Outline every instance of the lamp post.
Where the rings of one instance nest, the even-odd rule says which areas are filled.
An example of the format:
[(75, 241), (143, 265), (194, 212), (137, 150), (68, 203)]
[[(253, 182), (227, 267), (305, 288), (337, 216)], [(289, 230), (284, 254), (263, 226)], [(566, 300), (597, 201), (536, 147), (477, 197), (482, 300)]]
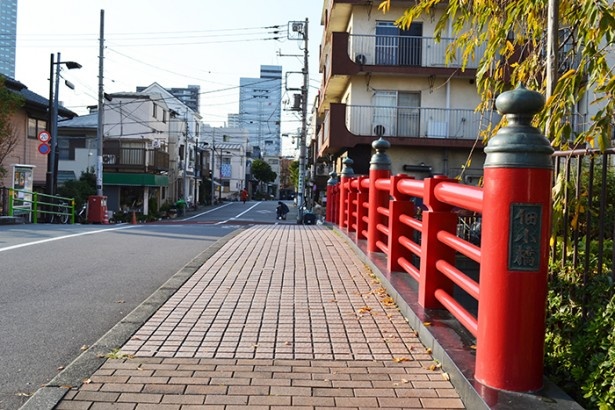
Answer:
[[(58, 101), (60, 72), (60, 65), (64, 64), (67, 69), (78, 69), (82, 67), (79, 63), (72, 61), (68, 61), (64, 62), (60, 60), (61, 55), (58, 51), (57, 56), (57, 60), (54, 61), (54, 54), (51, 54), (50, 61), (50, 81), (49, 104), (49, 129), (51, 136), (51, 148), (47, 163), (46, 186), (47, 193), (50, 195), (56, 195), (59, 157), (57, 151), (58, 141), (57, 124), (59, 99)], [(71, 84), (67, 82), (67, 86), (74, 88)]]

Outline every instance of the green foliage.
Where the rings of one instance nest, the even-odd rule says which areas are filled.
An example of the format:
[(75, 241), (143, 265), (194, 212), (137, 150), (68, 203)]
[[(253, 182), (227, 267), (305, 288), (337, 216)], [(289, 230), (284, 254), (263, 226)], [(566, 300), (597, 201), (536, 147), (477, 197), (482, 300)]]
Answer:
[(289, 170), (290, 180), (293, 187), (298, 187), (299, 175), (299, 161), (292, 161), (289, 166)]
[(58, 195), (66, 197), (75, 199), (75, 211), (78, 212), (83, 204), (87, 202), (89, 195), (96, 195), (96, 174), (89, 172), (81, 173), (79, 180), (66, 181), (63, 185), (58, 187)]
[(7, 170), (4, 165), (4, 161), (17, 145), (18, 139), (12, 119), (13, 115), (23, 106), (24, 102), (22, 98), (8, 89), (5, 85), (5, 79), (0, 75), (0, 179), (6, 174)]
[(567, 266), (563, 268), (553, 267), (553, 276), (550, 282), (547, 315), (547, 326), (545, 350), (545, 370), (548, 377), (565, 390), (587, 409), (610, 409), (615, 407), (615, 298), (613, 290), (613, 282), (608, 269), (603, 269), (604, 274), (598, 275), (595, 266), (587, 272), (584, 284), (583, 272), (578, 268)]
[[(493, 99), (502, 92), (521, 82), (543, 94), (547, 91), (546, 77), (546, 50), (548, 6), (548, 0), (518, 0), (513, 2), (489, 0), (474, 1), (460, 0), (420, 0), (413, 3), (395, 22), (406, 29), (415, 19), (433, 21), (438, 13), (434, 35), (438, 40), (445, 35), (456, 38), (447, 49), (448, 61), (459, 60), (464, 68), (474, 57), (480, 59), (477, 74), (477, 88), (483, 102), (479, 109), (491, 111)], [(608, 0), (560, 0), (558, 18), (560, 30), (559, 54), (560, 64), (557, 68), (561, 73), (539, 119), (539, 126), (552, 141), (554, 146), (566, 147), (572, 140), (576, 144), (585, 142), (602, 150), (609, 146), (613, 128), (613, 119), (615, 112), (615, 99), (611, 98), (615, 90), (615, 72), (611, 69), (609, 56), (615, 36), (615, 10)], [(587, 130), (578, 134), (574, 134), (571, 120), (574, 108), (586, 97), (590, 104), (599, 107)], [(379, 7), (384, 13), (390, 10), (391, 0), (383, 0)]]
[(251, 169), (253, 177), (260, 182), (265, 183), (273, 182), (277, 177), (277, 173), (273, 172), (270, 165), (266, 162), (259, 159), (255, 159), (252, 163)]

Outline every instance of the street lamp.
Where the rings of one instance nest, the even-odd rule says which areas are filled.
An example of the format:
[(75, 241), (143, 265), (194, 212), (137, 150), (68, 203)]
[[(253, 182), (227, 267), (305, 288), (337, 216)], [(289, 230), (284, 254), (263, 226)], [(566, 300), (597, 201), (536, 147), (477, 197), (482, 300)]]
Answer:
[[(58, 108), (59, 102), (58, 98), (60, 73), (60, 65), (64, 64), (67, 69), (78, 69), (82, 67), (79, 63), (72, 61), (68, 61), (64, 62), (60, 60), (61, 53), (57, 52), (57, 61), (54, 61), (54, 54), (51, 54), (50, 61), (50, 80), (49, 103), (49, 129), (51, 137), (51, 147), (47, 163), (46, 188), (48, 195), (56, 195), (59, 158), (57, 151), (58, 141), (57, 123), (58, 119)], [(74, 89), (71, 83), (67, 82), (67, 86)]]

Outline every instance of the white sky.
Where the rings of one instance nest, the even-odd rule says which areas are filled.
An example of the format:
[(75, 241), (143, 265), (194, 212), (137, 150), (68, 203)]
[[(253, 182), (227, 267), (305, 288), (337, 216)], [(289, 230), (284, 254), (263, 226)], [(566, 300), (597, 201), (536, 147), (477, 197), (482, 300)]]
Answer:
[[(260, 77), (260, 65), (283, 65), (283, 71), (301, 71), (304, 58), (277, 56), (279, 50), (283, 54), (303, 55), (303, 41), (287, 40), (288, 21), (303, 21), (309, 19), (309, 69), (310, 85), (308, 102), (312, 103), (320, 82), (317, 62), (322, 33), (320, 22), (323, 0), (174, 0), (19, 0), (18, 7), (16, 80), (21, 81), (31, 90), (45, 97), (49, 96), (50, 54), (61, 52), (61, 61), (77, 61), (84, 67), (78, 70), (62, 70), (62, 76), (73, 83), (77, 89), (71, 90), (61, 83), (59, 97), (66, 107), (80, 114), (87, 113), (87, 106), (97, 104), (98, 86), (100, 11), (104, 10), (105, 51), (104, 56), (104, 92), (135, 91), (136, 86), (147, 86), (154, 82), (168, 88), (201, 85), (201, 112), (205, 122), (215, 126), (224, 126), (226, 114), (238, 112), (239, 77)], [(294, 132), (300, 125), (299, 116), (289, 112), (282, 112), (282, 132)], [(300, 87), (303, 80), (301, 74), (291, 74), (289, 87)], [(280, 25), (281, 41), (272, 40), (270, 26)], [(293, 91), (282, 97), (292, 99)]]

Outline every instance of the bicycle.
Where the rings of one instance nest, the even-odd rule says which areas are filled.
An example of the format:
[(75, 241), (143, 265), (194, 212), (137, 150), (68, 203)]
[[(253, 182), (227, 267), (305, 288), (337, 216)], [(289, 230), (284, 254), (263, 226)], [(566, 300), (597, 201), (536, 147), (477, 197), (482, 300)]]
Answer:
[(55, 224), (67, 224), (69, 221), (69, 217), (70, 207), (68, 203), (63, 200), (53, 207), (54, 211), (51, 214), (50, 223)]

